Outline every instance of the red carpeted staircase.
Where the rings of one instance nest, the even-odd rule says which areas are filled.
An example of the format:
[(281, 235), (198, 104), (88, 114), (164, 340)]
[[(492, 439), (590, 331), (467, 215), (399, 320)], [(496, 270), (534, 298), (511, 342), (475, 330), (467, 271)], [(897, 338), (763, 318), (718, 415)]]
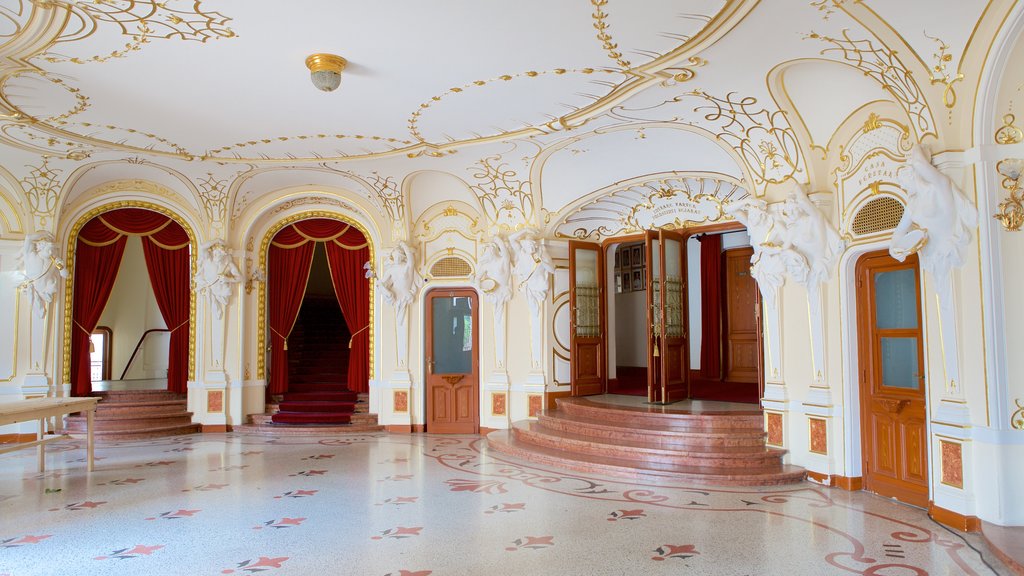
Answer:
[(357, 394), (348, 390), (346, 384), (349, 352), (348, 343), (350, 335), (339, 306), (333, 297), (316, 297), (307, 295), (289, 340), (289, 388), (278, 405), (278, 411), (271, 416), (273, 424), (298, 425), (334, 425), (350, 423), (358, 401)]

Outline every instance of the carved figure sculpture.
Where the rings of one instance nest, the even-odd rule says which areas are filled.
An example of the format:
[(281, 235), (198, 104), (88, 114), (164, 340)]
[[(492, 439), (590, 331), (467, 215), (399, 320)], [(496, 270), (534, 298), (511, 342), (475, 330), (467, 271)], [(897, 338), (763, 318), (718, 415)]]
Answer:
[(38, 318), (44, 318), (48, 306), (53, 300), (59, 288), (59, 280), (67, 277), (69, 272), (65, 269), (63, 260), (54, 255), (55, 241), (53, 236), (48, 232), (36, 232), (26, 236), (19, 258), (23, 271), (24, 281), (21, 286), (29, 292), (32, 309)]
[(222, 240), (216, 239), (200, 246), (199, 265), (194, 278), (196, 293), (208, 293), (214, 308), (216, 319), (222, 319), (235, 285), (242, 281), (241, 274)]
[(786, 225), (775, 210), (771, 210), (763, 200), (752, 197), (726, 205), (724, 211), (746, 226), (753, 250), (751, 273), (757, 282), (761, 293), (767, 304), (774, 307), (776, 303), (779, 290), (784, 283), (786, 271), (799, 275), (804, 274), (807, 269), (806, 260), (792, 249)]
[(423, 280), (415, 270), (415, 251), (407, 242), (401, 242), (396, 246), (390, 249), (384, 259), (381, 276), (377, 279), (377, 285), (380, 290), (385, 303), (395, 307), (397, 321), (400, 326), (406, 326), (408, 308), (413, 302), (418, 291), (423, 284)]
[(519, 288), (525, 292), (532, 316), (538, 317), (541, 305), (547, 295), (550, 285), (550, 278), (554, 273), (555, 269), (552, 261), (546, 249), (536, 237), (536, 231), (528, 228), (515, 233), (508, 238), (513, 245), (515, 253), (515, 262), (514, 269)]
[(823, 214), (810, 200), (801, 184), (794, 181), (786, 201), (781, 205), (780, 214), (787, 235), (783, 240), (785, 248), (792, 247), (797, 251), (806, 265), (789, 270), (791, 276), (797, 281), (810, 287), (816, 287), (830, 279), (839, 257), (845, 248), (845, 243), (836, 230)]
[(971, 230), (977, 226), (978, 213), (976, 209), (949, 178), (932, 165), (928, 153), (923, 146), (917, 145), (910, 151), (910, 159), (898, 173), (900, 184), (907, 193), (907, 205), (901, 220), (893, 232), (889, 253), (901, 262), (911, 253), (918, 252), (922, 269), (930, 272), (938, 283), (944, 283), (953, 268), (963, 266), (965, 251), (971, 240)]
[(482, 252), (477, 265), (477, 272), (469, 279), (485, 296), (497, 305), (504, 305), (512, 298), (512, 254), (507, 241), (496, 234), (492, 239), (482, 244)]

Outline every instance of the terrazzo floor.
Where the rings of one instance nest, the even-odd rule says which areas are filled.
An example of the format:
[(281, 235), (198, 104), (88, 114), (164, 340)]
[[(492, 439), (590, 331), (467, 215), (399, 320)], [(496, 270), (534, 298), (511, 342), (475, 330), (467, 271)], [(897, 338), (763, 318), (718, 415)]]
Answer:
[(482, 437), (384, 434), (319, 437), (271, 437), (228, 433), (98, 445), (96, 471), (86, 474), (82, 442), (64, 441), (49, 445), (46, 474), (36, 474), (34, 449), (0, 456), (0, 576), (49, 575), (220, 575), (224, 574), (417, 576), (504, 574), (613, 575), (638, 574), (738, 575), (865, 574), (1009, 574), (977, 536), (954, 533), (931, 521), (922, 511), (864, 493), (851, 493), (807, 483), (787, 487), (718, 489), (690, 486), (645, 484), (543, 468), (488, 451)]

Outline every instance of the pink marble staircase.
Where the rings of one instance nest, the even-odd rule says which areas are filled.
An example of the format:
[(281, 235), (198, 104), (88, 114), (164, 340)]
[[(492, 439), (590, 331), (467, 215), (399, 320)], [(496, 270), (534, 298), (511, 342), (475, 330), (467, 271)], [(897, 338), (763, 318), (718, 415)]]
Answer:
[(557, 399), (557, 409), (543, 411), (536, 421), (514, 422), (512, 429), (495, 431), (488, 435), (488, 444), (494, 450), (538, 463), (584, 472), (591, 472), (640, 479), (669, 479), (713, 485), (773, 485), (800, 482), (806, 477), (804, 469), (782, 463), (786, 450), (766, 446), (761, 412), (756, 409), (733, 411), (714, 411), (667, 407), (614, 405), (584, 398)]
[[(120, 390), (116, 391), (95, 392), (90, 395), (102, 398), (97, 406), (94, 418), (94, 437), (99, 440), (128, 440), (191, 434), (200, 432), (200, 425), (192, 422), (192, 413), (187, 410), (187, 402), (184, 395), (161, 390)], [(66, 430), (71, 436), (84, 437), (86, 433), (86, 419), (84, 415), (74, 414), (67, 417), (65, 422)]]
[(284, 425), (273, 423), (273, 415), (279, 411), (280, 404), (270, 403), (266, 404), (266, 412), (262, 414), (251, 414), (249, 417), (250, 423), (232, 428), (236, 432), (275, 435), (285, 435), (292, 436), (345, 434), (384, 431), (384, 426), (378, 424), (378, 418), (376, 414), (368, 413), (367, 394), (357, 394), (357, 401), (348, 424), (324, 424)]

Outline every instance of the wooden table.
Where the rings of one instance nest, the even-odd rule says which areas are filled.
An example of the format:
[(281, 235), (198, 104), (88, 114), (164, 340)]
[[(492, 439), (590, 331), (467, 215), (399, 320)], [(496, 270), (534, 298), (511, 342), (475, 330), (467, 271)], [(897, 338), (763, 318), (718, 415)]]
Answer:
[(63, 398), (41, 398), (27, 399), (8, 402), (0, 402), (0, 426), (35, 420), (39, 421), (37, 440), (9, 445), (0, 445), (0, 454), (23, 448), (38, 447), (38, 469), (40, 473), (44, 472), (45, 464), (44, 445), (49, 442), (70, 438), (67, 434), (62, 434), (45, 437), (47, 419), (51, 417), (62, 417), (66, 414), (77, 412), (85, 412), (87, 417), (87, 470), (91, 472), (94, 466), (94, 449), (93, 426), (95, 408), (100, 399), (96, 397), (67, 397)]

